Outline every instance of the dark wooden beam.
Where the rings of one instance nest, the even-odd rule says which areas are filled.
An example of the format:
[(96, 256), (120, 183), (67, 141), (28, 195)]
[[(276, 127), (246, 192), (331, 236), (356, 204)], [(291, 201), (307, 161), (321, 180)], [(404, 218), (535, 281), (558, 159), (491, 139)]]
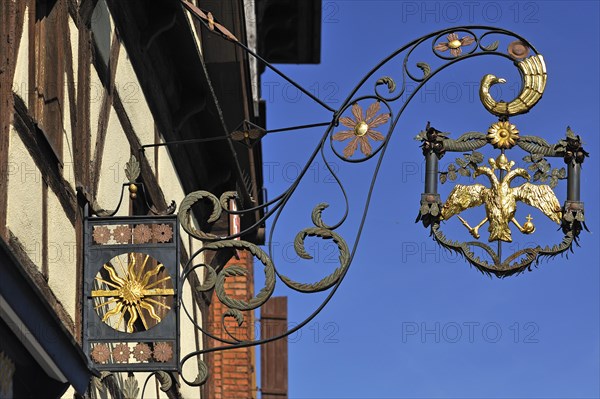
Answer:
[[(67, 32), (63, 41), (64, 47), (63, 51), (65, 56), (65, 60), (64, 64), (65, 68), (67, 97), (64, 102), (69, 102), (70, 116), (71, 132), (77, 132), (77, 111), (76, 113), (77, 106), (75, 84), (75, 80), (71, 42), (70, 35), (69, 26), (67, 23), (65, 27), (65, 32)], [(78, 26), (76, 9), (76, 5), (73, 4), (74, 0), (68, 0), (68, 6), (69, 12), (74, 19), (76, 26)], [(74, 164), (70, 166), (74, 168)], [(75, 6), (74, 10), (71, 9)]]
[(167, 206), (163, 192), (155, 178), (150, 165), (143, 152), (140, 151), (142, 146), (125, 109), (118, 90), (116, 88), (113, 92), (113, 107), (122, 127), (131, 149), (134, 154), (138, 154), (136, 157), (140, 163), (141, 171), (141, 177), (143, 180), (151, 201), (159, 212), (165, 210)]
[(12, 91), (14, 76), (23, 27), (26, 2), (3, 2), (0, 6), (0, 126), (0, 237), (8, 238), (8, 231), (6, 227), (6, 222), (8, 199), (8, 159), (10, 127), (13, 120), (14, 104)]
[(77, 130), (73, 132), (72, 140), (74, 164), (74, 172), (76, 185), (81, 185), (89, 189), (89, 178), (90, 174), (89, 170), (91, 133), (90, 132), (90, 100), (91, 46), (91, 32), (84, 25), (80, 25), (78, 49), (79, 49), (78, 60), (77, 99)]
[(5, 242), (27, 275), (31, 278), (42, 294), (42, 295), (55, 313), (66, 329), (72, 333), (74, 330), (74, 324), (73, 320), (56, 297), (49, 286), (47, 281), (37, 267), (29, 257), (25, 249), (15, 235), (9, 230), (9, 239)]
[[(90, 162), (91, 142), (90, 109), (90, 94), (92, 54), (92, 34), (90, 30), (91, 15), (96, 4), (94, 0), (89, 1), (85, 0), (80, 2), (78, 7), (69, 0), (69, 11), (72, 17), (76, 22), (79, 31), (78, 38), (78, 68), (76, 102), (76, 109), (72, 109), (71, 113), (76, 112), (76, 128), (72, 132), (72, 142), (74, 163), (73, 167), (75, 178), (76, 186), (82, 186), (89, 191), (91, 184)], [(81, 345), (83, 332), (82, 323), (83, 291), (83, 251), (79, 251), (76, 263), (76, 320), (75, 337)], [(83, 248), (83, 211), (84, 203), (78, 203), (76, 217), (76, 248)]]
[(94, 157), (92, 161), (91, 187), (90, 187), (92, 195), (95, 197), (97, 192), (100, 178), (105, 142), (112, 104), (115, 78), (120, 50), (120, 42), (116, 33), (113, 36), (111, 47), (108, 82), (104, 89), (98, 123), (96, 144), (94, 152)]
[(81, 19), (81, 21), (86, 27), (90, 28), (91, 26), (92, 16), (98, 0), (80, 0), (79, 6), (78, 13)]
[(76, 215), (76, 197), (75, 192), (67, 181), (63, 178), (59, 162), (46, 137), (37, 127), (24, 102), (16, 93), (13, 93), (14, 109), (14, 126), (19, 136), (39, 170), (44, 180), (56, 195), (67, 217), (72, 224), (75, 225)]

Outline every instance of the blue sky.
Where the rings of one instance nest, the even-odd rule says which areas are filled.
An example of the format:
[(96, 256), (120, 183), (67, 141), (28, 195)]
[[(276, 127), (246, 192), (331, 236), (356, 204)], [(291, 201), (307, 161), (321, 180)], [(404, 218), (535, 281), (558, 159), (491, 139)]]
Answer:
[[(321, 65), (287, 65), (278, 67), (336, 110), (366, 72), (394, 50), (431, 31), (459, 25), (485, 25), (506, 28), (528, 39), (546, 59), (549, 81), (543, 98), (530, 113), (510, 119), (524, 135), (538, 135), (553, 143), (564, 137), (567, 125), (582, 136), (590, 156), (583, 165), (582, 194), (590, 233), (582, 232), (581, 247), (567, 257), (542, 262), (533, 271), (504, 279), (485, 277), (459, 257), (438, 249), (423, 226), (414, 222), (423, 188), (423, 157), (414, 137), (428, 122), (455, 138), (467, 131), (485, 132), (496, 119), (485, 111), (478, 99), (478, 82), (487, 72), (508, 78), (508, 83), (494, 95), (509, 101), (517, 91), (518, 74), (510, 62), (498, 57), (482, 57), (457, 63), (435, 76), (412, 100), (395, 128), (380, 170), (357, 253), (343, 283), (325, 309), (304, 328), (289, 338), (289, 398), (595, 398), (600, 396), (600, 331), (599, 222), (597, 208), (599, 193), (599, 1), (466, 2), (323, 1)], [(310, 210), (321, 201), (332, 204), (324, 213), (325, 222), (341, 217), (343, 200), (322, 159), (317, 157), (278, 222), (273, 237), (273, 255), (278, 270), (301, 282), (314, 282), (335, 270), (337, 253), (329, 241), (310, 240), (307, 245), (315, 259), (302, 262), (292, 250), (295, 233), (311, 225)], [(289, 187), (324, 133), (324, 127), (272, 135), (263, 139), (264, 177), (270, 199)], [(268, 70), (262, 77), (262, 94), (267, 102), (268, 129), (330, 121), (332, 115)], [(327, 150), (325, 156), (342, 180), (350, 198), (350, 217), (338, 231), (352, 246), (377, 157), (359, 165), (344, 162)], [(276, 295), (288, 295), (290, 324), (299, 323), (320, 305), (327, 293), (301, 294), (292, 292), (279, 281)], [(539, 230), (526, 237), (513, 228), (514, 242), (504, 252), (519, 249), (534, 241), (544, 245), (558, 243), (562, 237), (542, 214), (531, 211)], [(443, 227), (447, 235), (466, 239), (465, 229), (452, 219)], [(401, 59), (376, 74), (376, 78), (386, 75), (400, 79)], [(413, 54), (411, 71), (418, 75), (414, 63), (423, 60), (436, 64), (433, 57), (424, 51)], [(565, 182), (555, 189), (561, 204), (566, 198)], [(458, 155), (448, 154), (440, 161), (442, 169)], [(507, 155), (519, 163), (524, 153), (513, 150)], [(373, 94), (373, 80), (358, 94)], [(440, 185), (443, 200), (448, 195), (451, 184)], [(474, 213), (469, 220), (476, 223), (481, 215)], [(257, 264), (257, 290), (262, 286)], [(396, 113), (402, 99), (391, 105)], [(553, 166), (562, 166), (562, 160), (554, 159)]]

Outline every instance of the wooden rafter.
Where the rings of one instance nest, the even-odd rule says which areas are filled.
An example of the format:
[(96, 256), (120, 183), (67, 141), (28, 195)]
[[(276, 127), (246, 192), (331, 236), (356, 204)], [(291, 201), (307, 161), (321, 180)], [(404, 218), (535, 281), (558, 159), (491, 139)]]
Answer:
[(118, 60), (121, 46), (116, 31), (113, 35), (110, 52), (109, 71), (108, 81), (103, 91), (101, 107), (98, 122), (97, 133), (97, 137), (92, 165), (91, 184), (91, 193), (95, 198), (97, 191), (100, 178), (105, 142), (112, 104), (115, 81), (115, 77), (118, 64)]

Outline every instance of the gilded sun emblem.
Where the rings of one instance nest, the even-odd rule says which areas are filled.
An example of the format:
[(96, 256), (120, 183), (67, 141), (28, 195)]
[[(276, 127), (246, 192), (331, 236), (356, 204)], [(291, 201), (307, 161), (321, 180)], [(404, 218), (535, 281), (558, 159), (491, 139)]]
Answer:
[[(95, 278), (98, 289), (92, 290), (91, 296), (97, 300), (95, 308), (103, 322), (120, 331), (132, 332), (147, 330), (160, 322), (162, 316), (170, 309), (175, 292), (171, 278), (162, 265), (148, 255), (139, 253), (130, 253), (117, 256), (105, 264)], [(115, 265), (119, 266), (119, 270), (115, 269)]]

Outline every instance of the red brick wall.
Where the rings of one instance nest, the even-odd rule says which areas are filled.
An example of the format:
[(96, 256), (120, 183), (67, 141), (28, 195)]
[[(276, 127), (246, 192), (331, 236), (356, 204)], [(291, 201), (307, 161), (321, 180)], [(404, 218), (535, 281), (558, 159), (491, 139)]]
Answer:
[[(256, 399), (255, 359), (254, 348), (242, 348), (240, 349), (213, 352), (207, 359), (209, 370), (208, 391), (209, 399)], [(232, 298), (248, 300), (254, 296), (253, 271), (253, 258), (251, 254), (244, 251), (239, 251), (240, 259), (232, 258), (225, 267), (236, 265), (244, 267), (248, 272), (247, 276), (228, 277), (225, 286), (227, 295)], [(208, 315), (210, 331), (221, 338), (231, 339), (223, 330), (221, 321), (223, 313), (227, 310), (214, 293)], [(244, 312), (244, 322), (241, 327), (237, 327), (237, 322), (229, 317), (226, 321), (227, 330), (239, 339), (254, 339), (254, 320), (252, 312)], [(212, 346), (221, 346), (220, 342), (213, 341)]]

